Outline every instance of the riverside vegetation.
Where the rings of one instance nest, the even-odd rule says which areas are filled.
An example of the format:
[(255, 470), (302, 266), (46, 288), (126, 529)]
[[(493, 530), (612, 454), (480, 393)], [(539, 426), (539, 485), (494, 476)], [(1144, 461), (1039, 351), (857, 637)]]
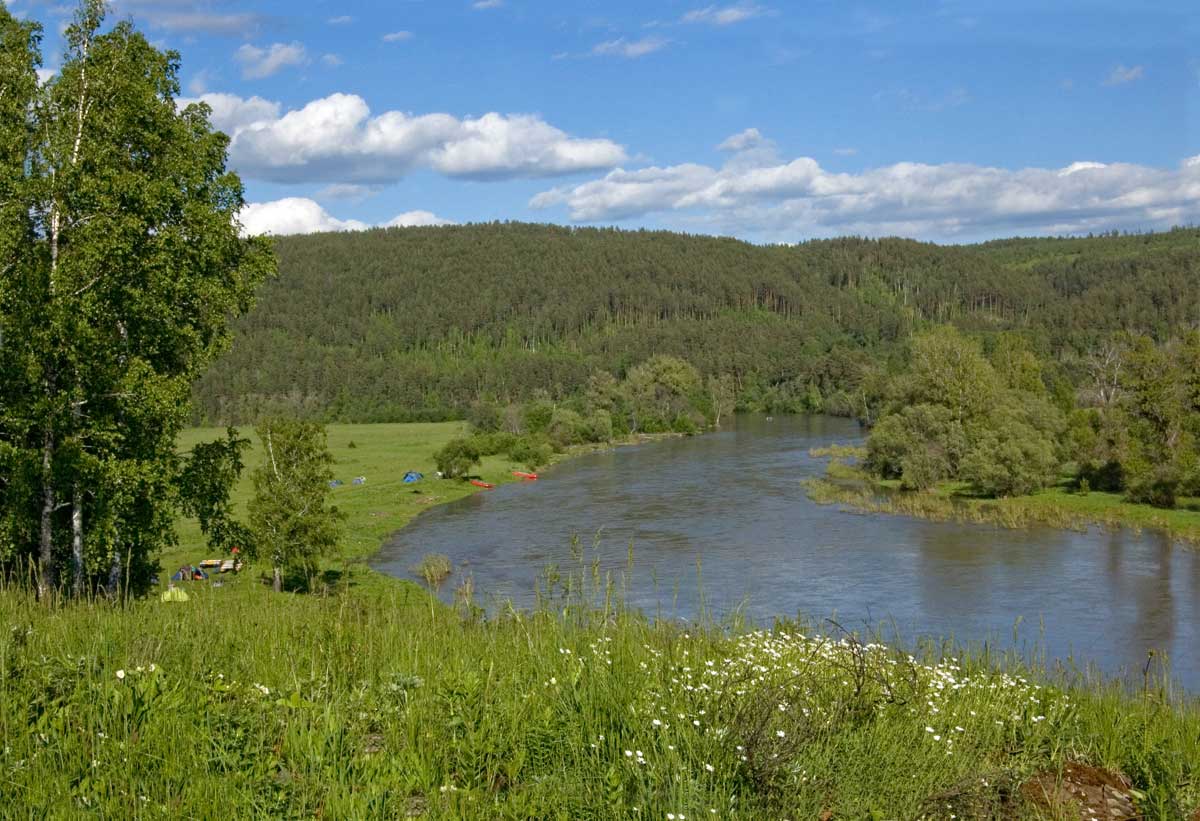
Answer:
[(885, 383), (879, 414), (863, 449), (831, 449), (830, 478), (867, 479), (882, 494), (825, 480), (809, 482), (813, 498), (876, 511), (899, 512), (939, 519), (987, 520), (1010, 526), (1039, 523), (1078, 528), (1089, 523), (1159, 528), (1184, 541), (1200, 542), (1200, 333), (1192, 331), (1159, 346), (1145, 336), (1122, 334), (1092, 359), (1092, 376), (1083, 388), (1054, 397), (1047, 385), (1044, 365), (1017, 336), (1000, 335), (988, 351), (950, 327), (915, 335), (906, 358)]

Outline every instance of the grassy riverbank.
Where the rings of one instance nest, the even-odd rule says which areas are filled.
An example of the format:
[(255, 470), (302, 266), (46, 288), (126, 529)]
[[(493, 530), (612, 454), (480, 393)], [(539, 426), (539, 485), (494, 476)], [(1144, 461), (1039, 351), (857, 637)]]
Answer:
[[(431, 504), (466, 494), (470, 487), (431, 479), (414, 489), (398, 482), (406, 469), (431, 473), (430, 454), (459, 428), (449, 425), (333, 426), (328, 433), (343, 485), (334, 497), (348, 514), (343, 579), (314, 594), (273, 594), (254, 571), (190, 586), (189, 602), (138, 601), (122, 608), (101, 601), (49, 610), (19, 590), (0, 590), (0, 787), (6, 812), (22, 817), (100, 817), (555, 818), (587, 819), (1067, 817), (1056, 780), (1082, 772), (1130, 785), (1118, 791), (1148, 818), (1183, 818), (1200, 808), (1200, 702), (1175, 695), (1153, 672), (1139, 693), (1091, 680), (1057, 680), (1015, 659), (931, 649), (910, 655), (844, 636), (824, 641), (792, 624), (757, 633), (731, 625), (660, 625), (623, 609), (610, 593), (621, 586), (592, 575), (586, 553), (541, 610), (483, 620), (476, 610), (448, 608), (416, 585), (382, 578), (360, 564), (382, 538)], [(175, 559), (194, 561), (204, 554), (198, 532), (186, 531)], [(488, 460), (479, 473), (490, 481), (504, 481), (509, 465)]]
[[(856, 511), (910, 516), (932, 520), (994, 524), (1010, 528), (1020, 528), (1041, 525), (1065, 529), (1084, 530), (1091, 526), (1126, 527), (1134, 530), (1151, 529), (1162, 531), (1175, 541), (1193, 546), (1200, 546), (1200, 499), (1183, 498), (1176, 509), (1166, 510), (1126, 501), (1121, 494), (1092, 491), (1082, 495), (1064, 484), (1031, 495), (996, 499), (973, 497), (963, 483), (944, 482), (927, 491), (903, 491), (898, 480), (880, 480), (836, 459), (829, 466), (828, 478), (809, 479), (805, 483), (810, 498), (821, 504), (840, 504)], [(816, 455), (830, 455), (827, 451)]]
[[(327, 577), (357, 586), (388, 585), (392, 580), (369, 571), (365, 563), (379, 548), (383, 540), (428, 507), (465, 497), (480, 490), (465, 482), (436, 479), (433, 452), (467, 431), (464, 422), (388, 424), (335, 424), (327, 426), (328, 446), (335, 459), (334, 470), (343, 485), (330, 491), (330, 501), (346, 514), (339, 555), (323, 562)], [(195, 520), (178, 521), (179, 545), (162, 556), (162, 567), (168, 576), (182, 564), (195, 564), (210, 554)], [(251, 473), (262, 457), (260, 444), (249, 427), (240, 430), (253, 443), (244, 455), (246, 470), (231, 497), (242, 515), (252, 494)], [(484, 481), (498, 485), (516, 481), (511, 472), (525, 467), (502, 456), (489, 456), (474, 472)], [(195, 428), (184, 431), (179, 446), (184, 451), (199, 442), (215, 440), (225, 434), (222, 428)], [(416, 484), (403, 484), (402, 477), (410, 470), (422, 473), (426, 477)], [(554, 456), (556, 462), (584, 449)], [(366, 477), (364, 485), (353, 485), (354, 477)], [(257, 577), (259, 567), (251, 571)]]
[(981, 657), (915, 663), (885, 648), (813, 640), (792, 629), (750, 634), (654, 624), (617, 608), (572, 608), (560, 598), (544, 611), (483, 622), (461, 616), (408, 584), (321, 595), (275, 595), (259, 584), (230, 597), (228, 589), (197, 586), (189, 603), (137, 602), (124, 609), (101, 603), (48, 611), (21, 592), (0, 593), (0, 789), (21, 817), (65, 817), (91, 810), (105, 817), (558, 818), (815, 818), (827, 810), (834, 818), (1037, 817), (1038, 774), (1051, 780), (1068, 761), (1085, 762), (1132, 778), (1132, 795), (1147, 818), (1180, 818), (1200, 805), (1200, 705), (1171, 703), (1157, 686), (1134, 696), (1109, 686), (1037, 687), (1034, 674)]

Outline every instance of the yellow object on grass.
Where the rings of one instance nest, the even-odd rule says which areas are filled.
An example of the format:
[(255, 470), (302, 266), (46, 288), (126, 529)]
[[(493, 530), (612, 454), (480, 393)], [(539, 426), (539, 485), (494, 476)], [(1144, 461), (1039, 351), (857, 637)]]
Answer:
[(161, 594), (161, 600), (165, 602), (168, 601), (189, 601), (189, 596), (184, 590), (175, 587), (171, 587)]

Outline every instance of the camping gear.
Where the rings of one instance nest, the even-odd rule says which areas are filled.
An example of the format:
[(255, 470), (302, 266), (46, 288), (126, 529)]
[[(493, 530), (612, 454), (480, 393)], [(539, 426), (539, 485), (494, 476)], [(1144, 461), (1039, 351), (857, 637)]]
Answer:
[(343, 485), (342, 481), (337, 479), (333, 479), (328, 483), (330, 488), (335, 488), (339, 487)]
[(235, 569), (235, 561), (232, 559), (226, 559), (221, 562), (219, 568), (219, 573), (224, 573), (232, 571)]
[(366, 476), (360, 476), (353, 479), (352, 482), (353, 485), (361, 485), (365, 484), (366, 480)]
[(185, 565), (178, 570), (171, 578), (172, 581), (199, 580), (205, 580), (209, 576), (200, 568), (189, 565)]
[(199, 563), (199, 568), (217, 568), (221, 566), (222, 560), (218, 558), (216, 559), (211, 558), (203, 560)]
[(530, 480), (538, 480), (538, 474), (529, 472), (521, 471), (512, 471), (512, 475), (519, 478)]
[(491, 489), (495, 487), (494, 484), (489, 483), (478, 480), (472, 479), (469, 483), (475, 486), (486, 489)]
[(423, 474), (418, 472), (410, 471), (403, 476), (402, 482), (408, 484), (414, 483), (423, 479)]
[(189, 596), (184, 590), (172, 586), (161, 594), (161, 600), (165, 602), (174, 601), (189, 601)]

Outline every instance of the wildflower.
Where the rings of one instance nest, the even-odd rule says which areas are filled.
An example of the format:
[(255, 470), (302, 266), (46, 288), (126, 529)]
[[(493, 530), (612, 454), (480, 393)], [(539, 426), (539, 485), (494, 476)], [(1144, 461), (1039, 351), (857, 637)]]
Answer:
[(625, 751), (624, 749), (624, 756), (628, 758), (633, 756), (633, 752), (630, 750), (626, 749)]
[(123, 669), (119, 669), (116, 673), (116, 677), (120, 680), (124, 680), (126, 674)]
[(658, 719), (656, 718), (652, 720), (652, 724), (653, 726), (658, 727), (662, 726), (662, 722)]
[(714, 772), (715, 767), (714, 769), (713, 765), (706, 763), (704, 766), (706, 771), (711, 772), (709, 773)]
[(784, 730), (781, 729), (776, 731), (776, 735), (780, 738), (784, 738), (786, 734)]

